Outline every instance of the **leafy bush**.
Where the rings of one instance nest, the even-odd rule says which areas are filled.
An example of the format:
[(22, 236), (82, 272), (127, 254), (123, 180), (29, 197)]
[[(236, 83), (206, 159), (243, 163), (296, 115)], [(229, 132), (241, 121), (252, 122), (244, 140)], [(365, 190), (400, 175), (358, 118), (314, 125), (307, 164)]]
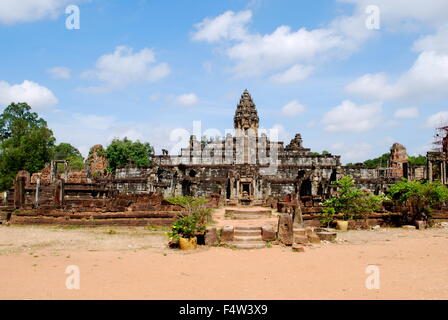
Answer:
[(356, 218), (368, 213), (377, 211), (381, 209), (383, 200), (385, 200), (385, 197), (381, 195), (378, 196), (372, 195), (362, 190), (356, 188), (353, 179), (349, 176), (345, 176), (339, 180), (331, 183), (338, 186), (338, 193), (333, 197), (324, 201), (323, 205), (324, 207), (322, 219), (329, 224), (330, 217), (332, 219), (335, 214), (343, 214), (343, 220), (350, 220), (356, 217)]
[(428, 220), (431, 218), (432, 206), (448, 202), (448, 188), (439, 182), (431, 182), (409, 181), (405, 179), (390, 186), (389, 193), (392, 199), (396, 202), (406, 205), (410, 205), (412, 211), (410, 216), (405, 217), (406, 222), (412, 222), (419, 219)]

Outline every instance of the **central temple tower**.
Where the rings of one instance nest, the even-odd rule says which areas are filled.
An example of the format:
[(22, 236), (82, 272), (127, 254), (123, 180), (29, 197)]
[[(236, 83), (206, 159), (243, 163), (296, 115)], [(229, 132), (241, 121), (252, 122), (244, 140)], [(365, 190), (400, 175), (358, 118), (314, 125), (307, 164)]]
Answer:
[(247, 89), (243, 93), (237, 107), (234, 118), (234, 127), (236, 131), (247, 135), (250, 133), (256, 136), (258, 135), (259, 122), (259, 118), (257, 112), (255, 103), (254, 103), (250, 94)]

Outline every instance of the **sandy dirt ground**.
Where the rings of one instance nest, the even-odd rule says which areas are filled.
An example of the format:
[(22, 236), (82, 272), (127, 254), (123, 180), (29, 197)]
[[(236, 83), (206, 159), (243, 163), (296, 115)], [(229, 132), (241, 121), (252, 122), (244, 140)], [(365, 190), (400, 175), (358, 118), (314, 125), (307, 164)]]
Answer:
[[(203, 247), (193, 252), (184, 252), (167, 248), (164, 231), (141, 228), (71, 228), (32, 226), (0, 226), (0, 299), (448, 299), (448, 229), (413, 230), (395, 229), (381, 229), (377, 231), (351, 231), (338, 234), (338, 242), (315, 245), (302, 253), (291, 252), (291, 248), (273, 245), (270, 249), (239, 250), (220, 247)], [(77, 265), (80, 271), (80, 290), (70, 290), (66, 288), (66, 268), (70, 265)], [(380, 289), (366, 289), (367, 265), (375, 265), (379, 268)]]

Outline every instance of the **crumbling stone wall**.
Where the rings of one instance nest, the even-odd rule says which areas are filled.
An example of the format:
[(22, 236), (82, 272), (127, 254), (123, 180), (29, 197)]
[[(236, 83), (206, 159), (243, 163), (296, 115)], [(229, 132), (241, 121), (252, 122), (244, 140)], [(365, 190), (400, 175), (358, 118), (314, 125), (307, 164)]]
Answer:
[(171, 224), (182, 209), (181, 207), (166, 202), (161, 194), (156, 193), (136, 194), (122, 194), (111, 181), (87, 183), (66, 183), (62, 178), (48, 184), (32, 183), (28, 172), (20, 172), (17, 176), (14, 188), (8, 191), (6, 201), (3, 201), (0, 211), (2, 216), (8, 213), (11, 217), (11, 223), (60, 224), (91, 225), (136, 225), (159, 224)]

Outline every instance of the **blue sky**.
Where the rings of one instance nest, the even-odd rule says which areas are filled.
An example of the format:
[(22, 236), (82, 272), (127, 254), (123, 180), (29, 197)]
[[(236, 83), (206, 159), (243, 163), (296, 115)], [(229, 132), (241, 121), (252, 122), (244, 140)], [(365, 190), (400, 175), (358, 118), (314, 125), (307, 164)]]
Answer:
[[(47, 120), (59, 142), (73, 143), (85, 156), (91, 146), (98, 143), (106, 145), (115, 137), (145, 140), (154, 145), (158, 154), (161, 148), (173, 149), (178, 144), (171, 135), (174, 129), (181, 128), (191, 132), (193, 120), (201, 120), (202, 130), (215, 128), (222, 132), (233, 127), (234, 110), (244, 88), (250, 91), (258, 109), (261, 128), (278, 128), (281, 140), (287, 143), (298, 131), (302, 134), (304, 145), (315, 151), (325, 150), (342, 155), (342, 162), (362, 161), (385, 153), (395, 141), (406, 145), (410, 156), (430, 150), (434, 128), (448, 117), (448, 2), (443, 0), (409, 1), (366, 0), (278, 1), (269, 0), (193, 1), (50, 0), (32, 1), (0, 0), (0, 107), (4, 109), (11, 101), (26, 101)], [(66, 29), (67, 5), (77, 5), (80, 11), (80, 30)], [(378, 24), (378, 28), (367, 28), (366, 20)], [(375, 5), (376, 11), (365, 11), (369, 5)]]

